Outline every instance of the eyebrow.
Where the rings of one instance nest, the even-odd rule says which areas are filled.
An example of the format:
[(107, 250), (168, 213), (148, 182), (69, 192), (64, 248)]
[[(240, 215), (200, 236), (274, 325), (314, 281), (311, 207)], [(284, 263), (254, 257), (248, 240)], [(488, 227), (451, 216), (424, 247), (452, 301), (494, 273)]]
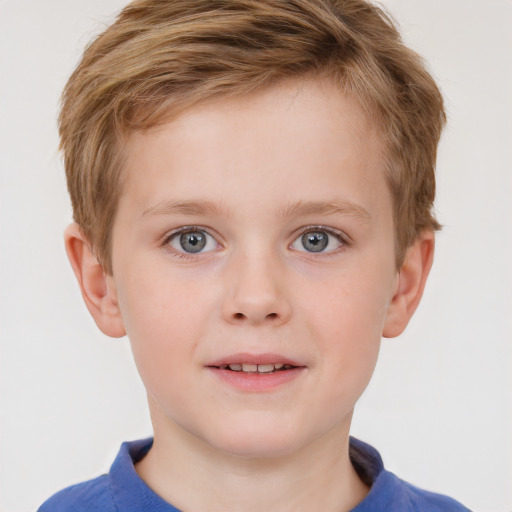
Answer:
[[(299, 201), (278, 209), (277, 215), (282, 218), (289, 218), (312, 215), (331, 215), (340, 214), (352, 216), (358, 218), (363, 222), (367, 222), (371, 221), (371, 215), (366, 209), (355, 203), (345, 200), (337, 201)], [(181, 215), (201, 216), (214, 214), (219, 215), (232, 216), (230, 210), (221, 204), (209, 201), (164, 201), (144, 210), (140, 217), (149, 217), (163, 215)]]
[(344, 200), (337, 200), (335, 201), (299, 201), (291, 204), (279, 210), (278, 214), (283, 217), (296, 217), (312, 215), (329, 215), (340, 214), (352, 216), (358, 218), (362, 221), (367, 222), (371, 221), (371, 215), (364, 207), (352, 202)]
[(209, 201), (164, 201), (146, 209), (142, 212), (141, 217), (146, 217), (162, 215), (175, 215), (179, 214), (186, 215), (199, 216), (213, 214), (230, 216), (229, 210), (220, 204)]

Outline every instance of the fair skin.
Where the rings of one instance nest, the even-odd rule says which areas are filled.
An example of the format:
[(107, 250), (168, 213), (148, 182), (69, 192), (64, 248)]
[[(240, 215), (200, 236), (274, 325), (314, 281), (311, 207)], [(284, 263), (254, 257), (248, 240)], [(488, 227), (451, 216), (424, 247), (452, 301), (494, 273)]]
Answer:
[(400, 335), (419, 303), (433, 257), (434, 234), (424, 232), (409, 249), (400, 272), (395, 267), (392, 200), (385, 182), (381, 143), (354, 102), (343, 96), (328, 80), (286, 82), (247, 97), (216, 100), (199, 107), (158, 128), (131, 135), (126, 148), (125, 182), (113, 228), (112, 249), (112, 275), (105, 274), (76, 224), (66, 231), (66, 247), (88, 308), (102, 331), (111, 336), (129, 336), (138, 369), (147, 390), (155, 441), (150, 453), (135, 467), (142, 478), (163, 498), (182, 510), (264, 511), (351, 510), (369, 491), (356, 474), (348, 457), (348, 436), (354, 405), (371, 378), (382, 338)]

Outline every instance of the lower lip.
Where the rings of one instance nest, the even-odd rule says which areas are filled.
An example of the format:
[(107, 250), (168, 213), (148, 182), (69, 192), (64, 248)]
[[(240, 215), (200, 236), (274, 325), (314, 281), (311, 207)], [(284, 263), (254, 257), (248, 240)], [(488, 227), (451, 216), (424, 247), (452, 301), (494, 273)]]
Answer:
[(209, 370), (224, 382), (237, 389), (248, 392), (265, 392), (272, 391), (293, 381), (299, 377), (304, 371), (306, 367), (297, 367), (287, 370), (278, 371), (270, 373), (251, 373), (240, 371), (235, 371), (223, 369), (215, 367), (208, 367)]

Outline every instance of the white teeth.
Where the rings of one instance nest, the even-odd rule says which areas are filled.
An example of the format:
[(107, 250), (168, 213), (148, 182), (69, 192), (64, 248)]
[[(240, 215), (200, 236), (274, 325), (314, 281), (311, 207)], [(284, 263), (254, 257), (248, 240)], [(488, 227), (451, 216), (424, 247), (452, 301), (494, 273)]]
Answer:
[(241, 364), (237, 363), (233, 363), (222, 367), (222, 368), (226, 369), (228, 368), (233, 371), (241, 371), (251, 373), (270, 373), (275, 370), (286, 369), (290, 369), (294, 366), (287, 364), (280, 363), (272, 364), (247, 364), (245, 363)]
[(256, 366), (259, 373), (268, 373), (273, 371), (275, 366), (273, 365), (275, 364), (264, 364)]

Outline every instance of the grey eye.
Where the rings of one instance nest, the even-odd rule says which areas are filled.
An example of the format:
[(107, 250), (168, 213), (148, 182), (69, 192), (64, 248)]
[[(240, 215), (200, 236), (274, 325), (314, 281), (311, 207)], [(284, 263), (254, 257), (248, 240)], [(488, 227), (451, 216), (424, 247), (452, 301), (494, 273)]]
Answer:
[(311, 252), (320, 252), (324, 250), (328, 246), (329, 240), (329, 236), (326, 232), (318, 231), (316, 232), (312, 232), (304, 233), (301, 238), (302, 245), (306, 251)]
[(214, 237), (204, 230), (192, 227), (189, 229), (183, 230), (172, 235), (167, 242), (172, 249), (180, 253), (192, 254), (203, 253), (216, 250), (219, 246)]
[(312, 226), (309, 230), (304, 232), (293, 241), (291, 248), (299, 252), (318, 253), (330, 253), (335, 251), (348, 244), (346, 243), (342, 234), (332, 229)]
[(180, 245), (182, 249), (186, 252), (191, 253), (195, 253), (199, 252), (205, 248), (206, 244), (206, 237), (204, 232), (198, 231), (193, 231), (191, 232), (186, 232), (181, 234), (179, 238)]

